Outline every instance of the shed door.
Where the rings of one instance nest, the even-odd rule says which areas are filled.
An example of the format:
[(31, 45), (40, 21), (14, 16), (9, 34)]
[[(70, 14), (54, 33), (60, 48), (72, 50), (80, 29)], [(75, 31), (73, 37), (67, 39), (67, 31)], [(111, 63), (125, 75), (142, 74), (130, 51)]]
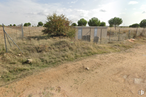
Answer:
[(80, 29), (82, 28), (78, 29), (78, 39), (82, 39), (82, 29)]
[(94, 37), (97, 37), (97, 28), (95, 28), (94, 31)]

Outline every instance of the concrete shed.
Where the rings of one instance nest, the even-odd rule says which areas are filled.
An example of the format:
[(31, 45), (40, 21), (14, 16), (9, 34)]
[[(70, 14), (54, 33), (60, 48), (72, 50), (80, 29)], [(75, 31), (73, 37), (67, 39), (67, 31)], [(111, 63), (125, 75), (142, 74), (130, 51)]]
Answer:
[(107, 38), (107, 28), (109, 27), (106, 27), (102, 26), (104, 27), (100, 26), (88, 26), (90, 27), (82, 26), (77, 26), (73, 27), (76, 28), (76, 32), (75, 39), (82, 40), (84, 40), (92, 42), (97, 42), (97, 44), (99, 40), (100, 41), (102, 39)]

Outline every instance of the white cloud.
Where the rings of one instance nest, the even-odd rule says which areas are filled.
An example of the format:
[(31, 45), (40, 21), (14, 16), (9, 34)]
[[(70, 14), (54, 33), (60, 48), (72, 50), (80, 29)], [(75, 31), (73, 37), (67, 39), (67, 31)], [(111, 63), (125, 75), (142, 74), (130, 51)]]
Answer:
[(140, 9), (145, 10), (146, 8), (146, 3), (145, 5), (141, 5)]
[(136, 1), (131, 1), (127, 4), (138, 4), (138, 2)]
[[(114, 2), (113, 2), (106, 4), (100, 5), (100, 8), (98, 5), (97, 8), (88, 10), (82, 9), (74, 9), (69, 7), (67, 8), (63, 7), (61, 4), (55, 3), (45, 4), (41, 4), (34, 2), (32, 1), (34, 0), (14, 0), (12, 1), (11, 1), (6, 4), (0, 4), (1, 22), (5, 23), (5, 25), (9, 25), (10, 23), (14, 24), (12, 23), (18, 24), (27, 22), (31, 22), (32, 24), (36, 24), (40, 21), (45, 22), (47, 19), (47, 15), (51, 14), (55, 12), (58, 14), (63, 14), (73, 22), (77, 22), (79, 19), (84, 18), (87, 20), (91, 19), (92, 17), (96, 17), (100, 19), (101, 21), (108, 22), (109, 19), (119, 15), (120, 12), (119, 11), (118, 5)], [(103, 12), (101, 12), (101, 8), (102, 10)], [(76, 1), (77, 3), (77, 0)]]
[(74, 4), (79, 1), (77, 0), (70, 2)]

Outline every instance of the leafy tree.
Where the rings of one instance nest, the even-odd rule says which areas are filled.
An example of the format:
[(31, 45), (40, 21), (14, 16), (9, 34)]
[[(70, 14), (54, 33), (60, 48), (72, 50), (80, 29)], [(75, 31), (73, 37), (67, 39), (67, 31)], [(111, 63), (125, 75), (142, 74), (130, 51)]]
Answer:
[(37, 26), (40, 27), (38, 26), (43, 26), (43, 22), (40, 21), (40, 23), (39, 21)]
[(71, 27), (72, 26), (77, 26), (77, 24), (76, 23), (72, 23)]
[(115, 26), (115, 30), (117, 25), (118, 27), (121, 23), (122, 25), (122, 21), (123, 22), (121, 18), (115, 17), (113, 18), (108, 21), (111, 27), (112, 26), (114, 25)]
[(101, 22), (100, 25), (101, 26), (106, 26), (106, 23), (105, 22)]
[(13, 24), (13, 26), (16, 26), (16, 24)]
[(25, 23), (24, 26), (28, 26), (28, 23)]
[(145, 28), (146, 26), (146, 19), (143, 19), (140, 23), (140, 27), (141, 27)]
[(78, 22), (78, 26), (86, 26), (87, 22), (84, 18), (80, 19)]
[(28, 26), (31, 26), (31, 24), (32, 23), (28, 22)]
[(58, 16), (55, 12), (53, 15), (49, 15), (47, 18), (47, 21), (45, 25), (44, 24), (45, 30), (43, 30), (44, 34), (54, 35), (52, 36), (56, 35), (54, 36), (59, 36), (63, 35), (64, 36), (65, 34), (65, 37), (68, 32), (70, 28), (69, 24), (72, 23), (67, 19), (69, 18), (66, 18), (63, 14), (59, 15)]
[(94, 17), (92, 18), (88, 21), (88, 25), (91, 26), (99, 26), (100, 24), (100, 20), (98, 18)]
[(140, 26), (138, 23), (136, 23), (131, 25), (128, 27), (136, 28)]
[(111, 19), (107, 22), (110, 24), (110, 27), (113, 27), (114, 23), (113, 24), (113, 19)]
[(11, 26), (12, 26), (12, 24), (8, 25)]

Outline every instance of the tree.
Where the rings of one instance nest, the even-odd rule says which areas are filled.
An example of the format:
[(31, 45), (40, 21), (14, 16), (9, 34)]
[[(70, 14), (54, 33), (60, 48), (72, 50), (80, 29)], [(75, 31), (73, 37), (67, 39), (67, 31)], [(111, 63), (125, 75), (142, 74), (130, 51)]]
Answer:
[(99, 26), (100, 24), (100, 20), (98, 18), (94, 17), (92, 18), (88, 21), (88, 25), (91, 26)]
[(28, 26), (28, 23), (25, 23), (24, 26)]
[(110, 27), (113, 27), (114, 23), (113, 24), (113, 19), (111, 19), (107, 22), (110, 24)]
[(106, 26), (106, 23), (105, 22), (101, 22), (100, 25), (101, 26)]
[(87, 22), (84, 18), (80, 19), (78, 22), (78, 26), (86, 26)]
[(77, 24), (76, 23), (72, 23), (71, 27), (72, 26), (77, 26)]
[(146, 19), (143, 19), (140, 23), (140, 27), (141, 27), (145, 28), (146, 26)]
[(140, 26), (138, 23), (136, 23), (131, 25), (128, 27), (136, 28)]
[(28, 26), (31, 26), (31, 24), (32, 23), (28, 22)]
[(43, 22), (40, 21), (40, 23), (39, 21), (37, 26), (40, 27), (38, 26), (43, 26)]
[(13, 24), (13, 26), (16, 26), (16, 24)]
[(119, 25), (123, 23), (121, 22), (123, 22), (121, 18), (115, 17), (113, 18), (108, 21), (111, 26), (113, 26), (114, 24), (116, 30), (116, 26), (120, 26)]
[(49, 15), (47, 18), (47, 21), (44, 26), (45, 26), (45, 29), (43, 31), (44, 34), (47, 34), (55, 36), (63, 36), (67, 34), (70, 28), (69, 24), (72, 22), (67, 19), (69, 18), (66, 18), (63, 14), (59, 15), (58, 16), (55, 12), (53, 15)]
[(8, 25), (11, 26), (12, 26), (12, 24)]

